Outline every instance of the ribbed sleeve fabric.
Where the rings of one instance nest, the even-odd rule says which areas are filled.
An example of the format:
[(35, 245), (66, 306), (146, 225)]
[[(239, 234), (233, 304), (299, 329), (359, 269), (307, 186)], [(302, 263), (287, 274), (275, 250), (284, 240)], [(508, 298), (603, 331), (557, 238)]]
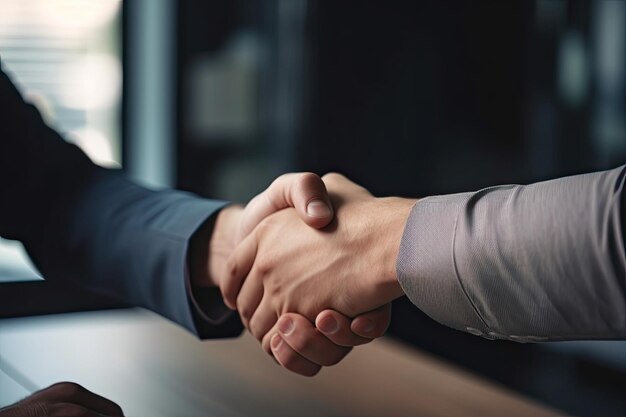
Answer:
[(524, 186), (512, 185), (487, 188), (478, 192), (432, 197), (418, 201), (411, 211), (404, 233), (397, 262), (398, 280), (411, 301), (435, 320), (450, 327), (491, 338), (499, 338), (522, 341), (589, 339), (626, 339), (626, 264), (624, 250), (622, 211), (624, 166), (613, 170), (569, 177)]

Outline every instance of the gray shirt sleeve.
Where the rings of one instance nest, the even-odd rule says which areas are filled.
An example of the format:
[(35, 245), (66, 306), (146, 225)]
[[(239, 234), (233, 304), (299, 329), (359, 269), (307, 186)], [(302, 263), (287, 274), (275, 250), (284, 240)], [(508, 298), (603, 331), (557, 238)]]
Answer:
[(397, 264), (398, 279), (406, 294), (414, 304), (435, 320), (445, 325), (485, 337), (527, 341), (590, 339), (626, 339), (626, 270), (621, 209), (625, 169), (623, 166), (613, 170), (569, 177), (525, 186), (515, 185), (493, 187), (475, 192), (431, 197), (418, 201), (410, 213), (401, 243)]

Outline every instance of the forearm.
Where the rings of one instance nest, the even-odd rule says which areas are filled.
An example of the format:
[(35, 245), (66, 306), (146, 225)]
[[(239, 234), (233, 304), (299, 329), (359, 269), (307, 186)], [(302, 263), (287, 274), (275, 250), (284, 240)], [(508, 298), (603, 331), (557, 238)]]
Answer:
[(532, 341), (544, 340), (626, 338), (625, 269), (622, 217), (623, 171), (622, 167), (615, 170), (559, 179), (526, 186), (506, 186), (489, 188), (478, 192), (428, 198), (420, 201), (413, 208), (406, 227), (397, 264), (399, 281), (412, 302), (437, 321), (457, 329), (490, 337)]
[[(34, 256), (35, 260), (47, 279), (67, 281), (114, 296), (130, 304), (150, 309), (178, 323), (203, 337), (211, 337), (238, 334), (241, 328), (236, 326), (232, 329), (221, 329), (214, 327), (224, 323), (215, 316), (215, 321), (206, 323), (198, 304), (192, 298), (187, 260), (191, 238), (204, 222), (223, 207), (224, 203), (201, 199), (186, 193), (170, 190), (157, 192), (145, 189), (127, 180), (119, 173), (102, 170), (91, 181), (89, 185), (73, 203), (65, 218), (56, 220), (49, 225), (41, 256)], [(221, 298), (209, 297), (213, 303), (221, 303)], [(206, 310), (215, 311), (216, 306), (212, 305)]]

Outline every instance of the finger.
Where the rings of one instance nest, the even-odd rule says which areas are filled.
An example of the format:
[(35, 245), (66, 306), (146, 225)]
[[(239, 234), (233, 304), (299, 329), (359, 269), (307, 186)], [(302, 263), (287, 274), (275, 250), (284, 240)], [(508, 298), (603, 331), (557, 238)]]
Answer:
[[(274, 356), (271, 345), (271, 341), (274, 336), (279, 334), (279, 332), (276, 323), (273, 328), (263, 336), (263, 338), (261, 342), (262, 348), (277, 364), (282, 366)], [(289, 349), (293, 350), (288, 344), (284, 349)], [(295, 350), (294, 353), (298, 353)]]
[[(257, 340), (262, 341), (263, 337), (273, 328), (277, 321), (277, 316), (270, 307), (268, 297), (264, 297), (261, 301), (249, 320), (248, 324), (248, 328), (250, 332)], [(240, 305), (238, 300), (238, 306)]]
[(265, 218), (273, 213), (286, 208), (294, 207), (303, 221), (310, 226), (316, 228), (321, 228), (329, 224), (333, 218), (333, 209), (324, 183), (318, 175), (311, 173), (295, 173), (279, 176), (265, 191), (258, 195), (249, 202), (244, 211), (241, 228), (242, 238), (246, 236)]
[(342, 174), (332, 172), (324, 175), (322, 179), (326, 186), (328, 191), (337, 193), (342, 194), (349, 192), (350, 193), (361, 193), (371, 195), (371, 193), (365, 188), (353, 182)]
[(279, 334), (273, 334), (270, 341), (271, 350), (273, 355), (279, 363), (285, 368), (291, 371), (304, 376), (314, 376), (321, 370), (321, 366), (314, 363), (306, 359), (293, 350), (282, 338)]
[(257, 310), (257, 309), (263, 298), (264, 290), (263, 283), (255, 273), (251, 272), (242, 285), (236, 300), (236, 307), (238, 312), (245, 327), (250, 331), (249, 322)]
[(354, 334), (367, 338), (377, 338), (384, 335), (388, 328), (391, 320), (392, 304), (389, 303), (374, 310), (363, 314), (353, 319), (350, 328)]
[(25, 400), (52, 402), (74, 403), (106, 415), (117, 416), (123, 415), (121, 408), (115, 403), (101, 396), (90, 391), (78, 384), (70, 382), (61, 382), (51, 386), (34, 394)]
[(278, 333), (278, 331), (275, 324), (271, 330), (264, 335), (261, 341), (261, 345), (263, 350), (269, 355), (273, 358), (273, 354), (271, 349), (271, 345), (270, 343), (273, 336), (273, 335)]
[(220, 284), (220, 289), (224, 301), (227, 306), (233, 310), (237, 310), (237, 298), (243, 283), (253, 266), (256, 256), (258, 243), (256, 234), (252, 233), (245, 238), (235, 249), (227, 261), (227, 272), (225, 278)]
[(340, 346), (358, 346), (369, 342), (373, 339), (362, 337), (352, 332), (351, 327), (352, 320), (344, 315), (333, 310), (324, 310), (316, 316), (315, 324), (316, 328), (326, 337), (332, 342)]
[(277, 323), (277, 328), (282, 339), (287, 344), (298, 354), (309, 361), (322, 366), (331, 366), (337, 364), (350, 352), (351, 348), (338, 345), (332, 342), (320, 332), (315, 327), (308, 319), (301, 315), (294, 313), (286, 313), (281, 316)]

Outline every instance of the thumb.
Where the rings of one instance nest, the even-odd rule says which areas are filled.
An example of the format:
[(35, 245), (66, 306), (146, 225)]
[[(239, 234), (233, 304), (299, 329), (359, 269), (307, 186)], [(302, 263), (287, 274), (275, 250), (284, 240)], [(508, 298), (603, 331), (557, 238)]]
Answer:
[(311, 173), (292, 173), (280, 176), (263, 192), (252, 199), (246, 207), (242, 216), (240, 239), (248, 235), (263, 219), (276, 212), (286, 208), (295, 208), (302, 220), (308, 225), (314, 228), (323, 228), (333, 220), (334, 212), (324, 183), (318, 175)]

